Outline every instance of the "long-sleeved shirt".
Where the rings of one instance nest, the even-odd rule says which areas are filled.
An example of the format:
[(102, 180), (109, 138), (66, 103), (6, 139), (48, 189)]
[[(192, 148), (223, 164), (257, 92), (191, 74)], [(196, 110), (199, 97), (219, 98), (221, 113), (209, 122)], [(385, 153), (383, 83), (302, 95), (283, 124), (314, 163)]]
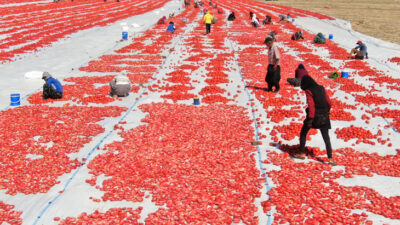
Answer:
[(365, 44), (363, 43), (362, 43), (358, 44), (358, 46), (354, 49), (359, 49), (359, 50), (363, 55), (365, 58), (367, 55), (367, 48)]
[(203, 19), (206, 24), (212, 24), (213, 18), (213, 17), (208, 11), (207, 13), (204, 17)]
[[(316, 109), (315, 104), (311, 90), (305, 90), (307, 103), (308, 105), (308, 117), (310, 118), (314, 118), (315, 116)], [(329, 112), (331, 108), (331, 104), (332, 104), (330, 99), (328, 95), (329, 94), (325, 94), (325, 98), (327, 103), (328, 108), (328, 112)]]
[(58, 92), (62, 93), (63, 91), (63, 89), (61, 83), (56, 79), (52, 77), (49, 77), (46, 81), (47, 84)]
[(270, 49), (269, 47), (268, 54), (268, 63), (274, 65), (278, 60), (278, 64), (276, 65), (280, 65), (280, 54), (279, 50), (275, 44), (274, 43)]
[(167, 28), (167, 32), (168, 31), (172, 33), (174, 33), (174, 32), (176, 28), (175, 28), (174, 24), (169, 24)]

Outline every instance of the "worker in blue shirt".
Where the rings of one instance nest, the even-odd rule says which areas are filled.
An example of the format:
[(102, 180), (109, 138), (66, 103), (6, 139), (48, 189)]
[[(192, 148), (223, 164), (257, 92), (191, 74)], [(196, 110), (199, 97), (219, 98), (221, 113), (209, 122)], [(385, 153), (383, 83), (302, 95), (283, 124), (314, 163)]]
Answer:
[(42, 76), (42, 79), (45, 80), (45, 84), (43, 86), (43, 98), (46, 99), (50, 98), (53, 99), (58, 99), (62, 98), (63, 93), (63, 89), (61, 83), (56, 79), (51, 76), (48, 72), (44, 72)]
[(173, 33), (174, 33), (174, 32), (176, 29), (174, 23), (171, 21), (168, 26), (167, 29), (168, 32)]
[[(357, 46), (351, 50), (349, 58), (361, 59), (361, 60), (365, 58), (368, 59), (367, 47), (366, 46), (360, 39), (357, 43)], [(353, 56), (354, 54), (354, 58)]]

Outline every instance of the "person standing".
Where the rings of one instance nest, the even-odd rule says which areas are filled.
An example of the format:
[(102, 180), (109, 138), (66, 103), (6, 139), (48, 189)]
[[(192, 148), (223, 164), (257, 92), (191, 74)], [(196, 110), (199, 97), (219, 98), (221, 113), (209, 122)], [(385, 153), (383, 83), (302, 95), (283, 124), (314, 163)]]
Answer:
[(206, 15), (205, 15), (203, 20), (204, 20), (205, 25), (206, 23), (206, 34), (209, 34), (211, 31), (211, 25), (213, 21), (214, 18), (213, 17), (210, 13), (211, 12), (207, 11)]
[(63, 94), (63, 89), (61, 83), (56, 79), (51, 76), (50, 73), (46, 72), (45, 71), (42, 75), (42, 79), (45, 80), (45, 84), (43, 86), (43, 99), (49, 99), (47, 98), (56, 99), (61, 99)]
[(329, 96), (327, 95), (323, 86), (319, 85), (308, 75), (307, 75), (302, 78), (301, 83), (301, 89), (305, 91), (307, 102), (308, 107), (306, 110), (306, 118), (303, 122), (303, 125), (300, 134), (300, 152), (293, 155), (293, 157), (297, 158), (304, 159), (306, 155), (305, 150), (306, 139), (308, 133), (311, 128), (320, 129), (323, 139), (325, 143), (327, 154), (329, 161), (329, 165), (337, 165), (332, 156), (332, 149), (328, 130), (331, 129), (331, 125), (329, 115), (331, 107), (331, 102)]
[(274, 45), (274, 40), (271, 36), (267, 36), (264, 42), (267, 46), (269, 48), (268, 53), (268, 63), (267, 74), (265, 80), (266, 81), (268, 85), (268, 90), (266, 91), (272, 91), (272, 88), (275, 87), (274, 93), (278, 92), (280, 90), (280, 86), (279, 83), (281, 78), (280, 71), (280, 54), (279, 50), (275, 44)]

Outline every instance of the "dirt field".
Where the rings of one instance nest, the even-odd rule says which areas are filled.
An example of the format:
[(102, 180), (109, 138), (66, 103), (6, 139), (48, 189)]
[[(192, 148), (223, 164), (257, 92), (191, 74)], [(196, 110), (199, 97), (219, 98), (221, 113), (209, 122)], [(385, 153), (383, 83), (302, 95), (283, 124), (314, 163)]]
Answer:
[(351, 22), (353, 30), (384, 40), (399, 44), (400, 44), (400, 0), (319, 0), (286, 0), (272, 1), (256, 0), (268, 4), (273, 4), (289, 6), (307, 10), (347, 20)]

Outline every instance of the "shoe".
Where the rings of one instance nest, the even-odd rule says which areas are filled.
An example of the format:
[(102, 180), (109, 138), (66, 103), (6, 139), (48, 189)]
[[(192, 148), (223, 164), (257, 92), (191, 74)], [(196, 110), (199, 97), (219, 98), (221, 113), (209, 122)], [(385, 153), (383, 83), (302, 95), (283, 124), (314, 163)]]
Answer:
[(337, 164), (333, 159), (329, 159), (329, 160), (328, 164), (332, 166), (337, 166)]
[(294, 159), (295, 158), (304, 160), (306, 155), (307, 154), (301, 153), (297, 153), (293, 154)]

